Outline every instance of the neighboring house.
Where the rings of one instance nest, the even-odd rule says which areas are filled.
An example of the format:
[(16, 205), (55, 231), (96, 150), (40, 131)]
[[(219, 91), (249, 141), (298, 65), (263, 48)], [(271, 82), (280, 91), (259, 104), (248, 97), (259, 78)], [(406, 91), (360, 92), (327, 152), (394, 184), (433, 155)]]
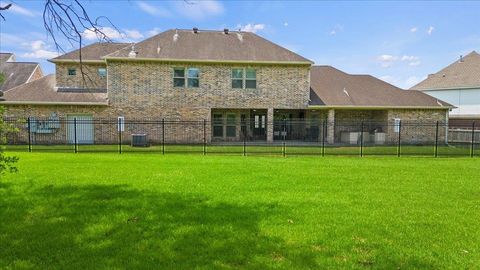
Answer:
[[(209, 141), (263, 140), (269, 142), (282, 139), (286, 132), (286, 139), (317, 141), (321, 138), (320, 131), (323, 121), (328, 121), (328, 143), (340, 142), (340, 128), (335, 124), (348, 121), (352, 123), (370, 122), (367, 127), (370, 132), (384, 132), (389, 142), (395, 140), (399, 121), (447, 122), (450, 105), (417, 91), (405, 91), (368, 75), (350, 75), (330, 67), (317, 67), (309, 60), (253, 33), (237, 31), (203, 31), (194, 30), (169, 30), (135, 44), (113, 43), (96, 43), (85, 47), (81, 50), (83, 66), (79, 66), (79, 50), (74, 51), (50, 60), (56, 67), (56, 75), (48, 76), (5, 92), (7, 115), (19, 117), (59, 117), (85, 119), (116, 119), (123, 116), (127, 120), (135, 119), (208, 121), (207, 133)], [(189, 139), (201, 140), (202, 129), (174, 129), (168, 137), (181, 142), (180, 133), (191, 132)], [(95, 142), (99, 136), (96, 132), (89, 132), (85, 142)], [(291, 126), (294, 119), (304, 123), (301, 129)], [(415, 138), (420, 144), (422, 136), (405, 135), (405, 140)], [(416, 133), (422, 133), (431, 137), (431, 133), (418, 129)], [(83, 125), (86, 130), (94, 129)]]
[(31, 82), (42, 77), (43, 73), (39, 63), (29, 62), (16, 62), (14, 54), (10, 53), (0, 53), (0, 73), (2, 73), (4, 77), (4, 81), (0, 85), (0, 91), (4, 92), (5, 91), (23, 84)]
[(450, 112), (450, 125), (454, 127), (459, 126), (471, 125), (473, 120), (477, 120), (480, 126), (480, 54), (474, 51), (469, 54), (461, 58), (438, 72), (434, 74), (430, 74), (425, 80), (414, 86), (410, 89), (419, 90), (434, 97), (445, 101), (457, 107)]

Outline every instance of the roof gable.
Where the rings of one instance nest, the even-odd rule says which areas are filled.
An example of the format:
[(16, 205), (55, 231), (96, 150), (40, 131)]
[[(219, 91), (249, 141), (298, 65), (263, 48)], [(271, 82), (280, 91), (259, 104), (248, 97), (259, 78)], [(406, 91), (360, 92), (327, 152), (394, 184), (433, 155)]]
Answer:
[[(135, 58), (140, 59), (182, 61), (204, 61), (227, 62), (247, 62), (294, 63), (311, 64), (311, 61), (303, 57), (265, 39), (253, 33), (237, 31), (229, 31), (227, 35), (224, 31), (205, 31), (199, 30), (196, 34), (191, 30), (168, 30), (145, 40), (135, 44), (134, 48), (137, 53)], [(104, 57), (108, 59), (117, 58), (128, 58), (133, 47), (129, 46)]]
[(39, 63), (25, 62), (4, 62), (0, 64), (0, 73), (4, 74), (5, 80), (0, 86), (0, 90), (3, 91), (27, 83), (31, 77), (36, 68), (39, 67)]
[(474, 51), (464, 57), (462, 61), (458, 60), (436, 73), (430, 75), (424, 80), (411, 88), (417, 90), (451, 89), (462, 88), (473, 88), (480, 87), (480, 54)]

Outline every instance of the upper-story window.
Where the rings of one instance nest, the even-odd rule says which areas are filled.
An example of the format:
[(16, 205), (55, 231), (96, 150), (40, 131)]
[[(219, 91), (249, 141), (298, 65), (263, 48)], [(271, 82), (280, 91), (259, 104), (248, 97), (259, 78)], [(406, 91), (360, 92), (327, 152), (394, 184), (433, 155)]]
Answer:
[(76, 69), (74, 68), (69, 68), (68, 71), (68, 75), (73, 76), (77, 75), (76, 74)]
[(200, 69), (196, 68), (187, 68), (189, 69), (181, 68), (174, 68), (173, 81), (173, 86), (176, 87), (185, 87), (185, 85), (190, 88), (195, 88), (199, 87), (199, 81)]
[(247, 89), (255, 89), (256, 87), (256, 70), (251, 68), (236, 68), (232, 69), (232, 88)]
[(106, 77), (107, 73), (107, 72), (106, 68), (98, 68), (98, 69), (97, 71), (99, 76), (102, 77)]

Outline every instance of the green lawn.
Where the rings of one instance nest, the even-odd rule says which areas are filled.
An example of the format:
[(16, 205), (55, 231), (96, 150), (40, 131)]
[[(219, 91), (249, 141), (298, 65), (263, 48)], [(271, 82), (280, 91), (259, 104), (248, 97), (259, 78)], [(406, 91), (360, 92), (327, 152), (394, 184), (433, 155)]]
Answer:
[(19, 173), (0, 178), (0, 269), (333, 269), (480, 269), (480, 158), (442, 158), (350, 157), (251, 157), (212, 155), (175, 155), (92, 153), (14, 153), (20, 157)]

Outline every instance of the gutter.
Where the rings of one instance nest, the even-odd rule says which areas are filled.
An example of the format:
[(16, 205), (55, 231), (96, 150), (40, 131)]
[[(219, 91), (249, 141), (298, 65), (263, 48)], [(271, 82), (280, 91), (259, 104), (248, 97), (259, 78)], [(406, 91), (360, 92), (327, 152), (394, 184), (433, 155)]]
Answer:
[(217, 63), (222, 64), (220, 63), (235, 64), (272, 64), (295, 65), (306, 65), (310, 66), (313, 65), (313, 62), (307, 61), (262, 61), (228, 60), (212, 60), (204, 59), (200, 60), (196, 59), (184, 59), (162, 58), (141, 58), (137, 57), (133, 58), (127, 57), (103, 57), (106, 61), (110, 60), (115, 61), (115, 60), (120, 61), (138, 61), (161, 62), (176, 62), (199, 63)]
[(446, 106), (442, 107), (438, 106), (365, 106), (343, 105), (310, 105), (306, 108), (309, 109), (350, 109), (354, 110), (356, 109), (360, 110), (365, 109), (433, 109), (444, 110), (456, 108), (457, 107), (451, 106)]
[(49, 59), (48, 61), (52, 63), (74, 63), (78, 64), (83, 63), (91, 63), (104, 64), (107, 62), (104, 60), (82, 60), (82, 61), (75, 59)]

